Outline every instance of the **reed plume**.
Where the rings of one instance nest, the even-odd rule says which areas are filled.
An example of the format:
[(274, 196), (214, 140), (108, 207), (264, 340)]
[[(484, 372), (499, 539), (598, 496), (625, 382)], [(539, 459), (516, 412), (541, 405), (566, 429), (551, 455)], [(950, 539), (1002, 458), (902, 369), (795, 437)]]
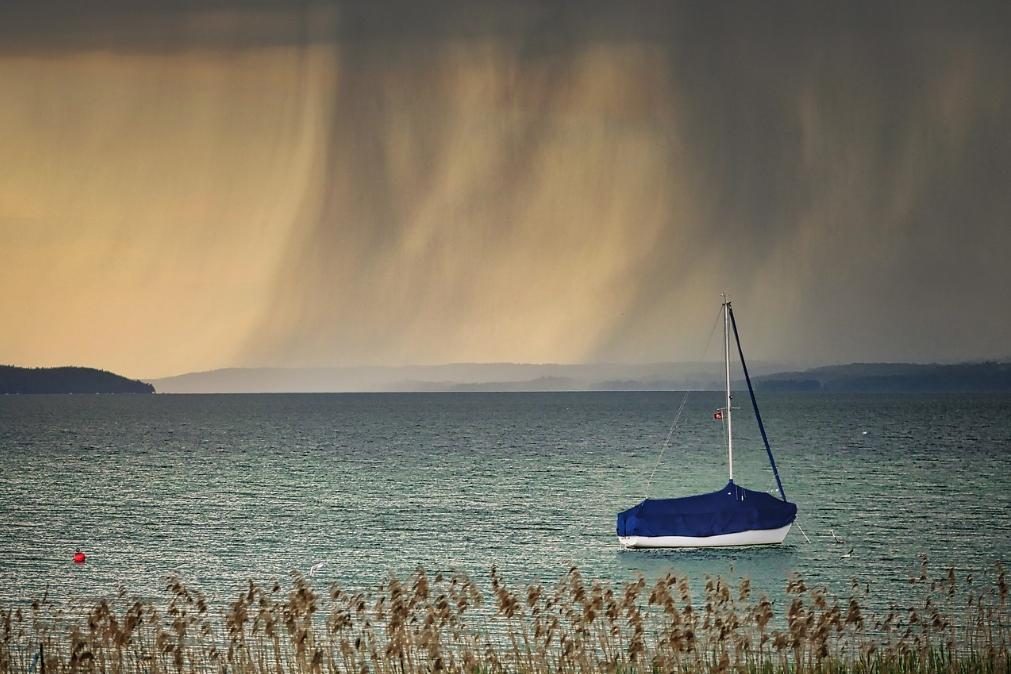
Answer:
[(953, 568), (933, 579), (925, 558), (910, 583), (922, 591), (921, 600), (910, 606), (894, 606), (880, 616), (867, 606), (869, 589), (853, 581), (849, 596), (836, 596), (795, 576), (787, 580), (785, 611), (765, 595), (755, 596), (748, 578), (732, 584), (722, 577), (706, 577), (702, 596), (696, 598), (687, 579), (669, 573), (649, 585), (642, 576), (618, 585), (585, 578), (575, 566), (552, 585), (532, 584), (515, 590), (497, 568), (491, 568), (487, 591), (463, 573), (429, 575), (420, 568), (408, 578), (389, 577), (373, 592), (350, 591), (334, 583), (322, 594), (300, 573), (292, 573), (286, 588), (276, 582), (268, 589), (251, 582), (215, 616), (205, 596), (174, 576), (167, 577), (164, 596), (156, 600), (133, 599), (123, 588), (113, 597), (99, 597), (85, 614), (72, 617), (47, 594), (25, 606), (0, 607), (0, 674), (513, 674), (651, 674), (663, 672), (756, 672), (761, 674), (819, 672), (935, 673), (1011, 671), (1008, 649), (1011, 640), (1006, 573), (998, 564), (990, 585), (981, 587), (969, 576), (961, 584)]

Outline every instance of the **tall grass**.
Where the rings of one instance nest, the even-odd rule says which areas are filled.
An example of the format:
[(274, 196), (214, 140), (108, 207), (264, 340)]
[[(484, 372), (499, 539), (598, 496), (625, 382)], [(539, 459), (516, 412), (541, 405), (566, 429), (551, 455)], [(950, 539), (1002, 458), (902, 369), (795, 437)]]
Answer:
[(262, 587), (251, 582), (225, 611), (212, 611), (203, 595), (170, 576), (164, 597), (154, 602), (129, 598), (124, 590), (115, 597), (98, 599), (85, 617), (73, 618), (46, 596), (25, 607), (0, 609), (0, 674), (108, 672), (112, 674), (332, 674), (400, 674), (445, 673), (490, 674), (718, 672), (1010, 672), (1008, 649), (1010, 633), (1005, 570), (998, 565), (991, 583), (981, 590), (967, 578), (960, 583), (953, 569), (931, 579), (925, 559), (919, 575), (910, 580), (922, 590), (917, 605), (875, 615), (868, 607), (867, 591), (854, 583), (850, 595), (837, 597), (794, 576), (788, 583), (783, 606), (752, 593), (749, 579), (730, 584), (720, 577), (707, 578), (702, 592), (696, 595), (686, 579), (668, 575), (650, 584), (641, 577), (619, 586), (588, 580), (574, 567), (555, 584), (512, 589), (494, 567), (484, 589), (463, 574), (429, 576), (421, 569), (405, 580), (392, 576), (373, 593), (349, 592), (335, 584), (323, 595), (296, 572), (287, 586)]

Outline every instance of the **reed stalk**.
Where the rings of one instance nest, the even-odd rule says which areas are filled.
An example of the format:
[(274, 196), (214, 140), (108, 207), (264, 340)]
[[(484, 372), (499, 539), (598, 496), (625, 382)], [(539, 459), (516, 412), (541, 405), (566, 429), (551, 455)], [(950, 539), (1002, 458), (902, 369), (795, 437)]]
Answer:
[(797, 577), (788, 580), (782, 610), (766, 596), (754, 596), (748, 578), (733, 586), (721, 577), (706, 578), (701, 599), (695, 598), (687, 579), (668, 574), (649, 586), (641, 577), (616, 586), (599, 580), (587, 582), (575, 567), (550, 587), (534, 584), (514, 591), (496, 567), (491, 570), (488, 592), (464, 574), (430, 576), (421, 568), (405, 580), (391, 575), (374, 593), (352, 592), (334, 584), (323, 595), (304, 577), (294, 572), (287, 587), (275, 582), (269, 590), (252, 582), (216, 617), (204, 596), (174, 576), (167, 578), (163, 597), (144, 602), (121, 590), (113, 597), (97, 598), (85, 615), (73, 618), (47, 594), (25, 607), (0, 607), (0, 674), (77, 674), (651, 674), (684, 672), (777, 674), (836, 673), (914, 674), (1009, 673), (1011, 633), (1006, 572), (999, 564), (989, 585), (981, 587), (970, 576), (960, 582), (953, 568), (933, 579), (926, 558), (911, 583), (921, 594), (918, 602), (877, 615), (867, 604), (869, 589), (853, 582), (849, 596), (836, 596)]

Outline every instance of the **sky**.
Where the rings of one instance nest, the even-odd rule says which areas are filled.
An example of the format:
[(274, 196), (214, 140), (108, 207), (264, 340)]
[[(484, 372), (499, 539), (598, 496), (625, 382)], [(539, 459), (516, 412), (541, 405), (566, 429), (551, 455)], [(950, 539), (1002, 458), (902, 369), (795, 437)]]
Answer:
[(830, 2), (302, 2), (278, 0), (74, 1), (0, 4), (0, 316), (0, 362), (27, 366), (86, 365), (144, 378), (231, 366), (403, 365), (466, 362), (637, 363), (702, 360), (723, 290), (730, 294), (750, 358), (801, 365), (871, 361), (951, 361), (1010, 357), (1011, 227), (1011, 7), (1008, 3)]

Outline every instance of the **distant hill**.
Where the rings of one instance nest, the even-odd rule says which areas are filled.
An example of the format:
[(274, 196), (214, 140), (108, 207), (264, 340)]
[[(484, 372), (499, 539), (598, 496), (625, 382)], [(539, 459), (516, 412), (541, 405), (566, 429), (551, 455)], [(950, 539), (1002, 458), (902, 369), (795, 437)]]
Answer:
[[(162, 393), (371, 392), (428, 392), (722, 390), (722, 363), (576, 364), (463, 363), (427, 366), (299, 368), (234, 368), (192, 373), (149, 381)], [(821, 367), (802, 371), (782, 371), (784, 366), (756, 361), (748, 366), (759, 390), (800, 392), (811, 391), (1011, 391), (1011, 363), (969, 363), (953, 365), (890, 363), (862, 363)], [(735, 388), (744, 388), (743, 381), (736, 381)]]
[(148, 394), (156, 392), (151, 384), (126, 378), (107, 371), (82, 367), (28, 368), (12, 366), (0, 366), (0, 394), (56, 394), (135, 393)]
[[(716, 363), (584, 364), (462, 363), (430, 366), (297, 368), (234, 368), (184, 374), (179, 376), (149, 380), (162, 393), (327, 392), (386, 392), (529, 391), (647, 390), (719, 389), (723, 365)], [(756, 373), (771, 373), (783, 367), (757, 362), (751, 366)]]
[(936, 392), (1011, 391), (1011, 362), (977, 362), (956, 364), (871, 363), (859, 363), (822, 367), (796, 372), (786, 372), (756, 377), (755, 385), (758, 390), (775, 391), (903, 392)]

